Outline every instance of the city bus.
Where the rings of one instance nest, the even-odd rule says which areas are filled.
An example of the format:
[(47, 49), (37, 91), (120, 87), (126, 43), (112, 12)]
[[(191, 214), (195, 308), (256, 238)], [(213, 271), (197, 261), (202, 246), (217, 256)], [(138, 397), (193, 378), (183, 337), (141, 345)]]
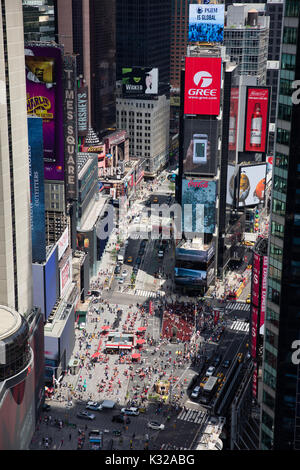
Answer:
[(218, 377), (212, 376), (207, 379), (207, 380), (202, 388), (202, 391), (200, 399), (201, 403), (208, 404), (211, 400), (212, 399), (216, 389), (218, 381)]

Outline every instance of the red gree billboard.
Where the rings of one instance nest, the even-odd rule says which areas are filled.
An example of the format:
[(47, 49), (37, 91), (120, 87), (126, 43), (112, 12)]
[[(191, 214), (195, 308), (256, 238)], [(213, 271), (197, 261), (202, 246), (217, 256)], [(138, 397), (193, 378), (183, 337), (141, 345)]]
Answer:
[(185, 75), (184, 98), (184, 114), (201, 115), (218, 115), (220, 111), (220, 96), (221, 82), (222, 58), (192, 57), (186, 57), (185, 62)]
[(247, 107), (246, 116), (245, 139), (245, 151), (254, 152), (266, 152), (266, 147), (268, 128), (268, 115), (270, 96), (270, 89), (266, 87), (247, 87), (247, 94), (246, 101)]

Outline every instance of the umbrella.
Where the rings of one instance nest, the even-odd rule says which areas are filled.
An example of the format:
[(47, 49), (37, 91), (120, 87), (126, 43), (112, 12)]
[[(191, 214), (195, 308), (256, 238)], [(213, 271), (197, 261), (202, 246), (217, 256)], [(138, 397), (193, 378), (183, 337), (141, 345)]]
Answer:
[(146, 327), (139, 327), (138, 330), (139, 331), (141, 332), (146, 330)]
[(107, 325), (105, 325), (100, 328), (103, 330), (108, 330), (109, 328), (109, 326)]
[(145, 339), (138, 339), (136, 342), (136, 344), (144, 344), (146, 342)]

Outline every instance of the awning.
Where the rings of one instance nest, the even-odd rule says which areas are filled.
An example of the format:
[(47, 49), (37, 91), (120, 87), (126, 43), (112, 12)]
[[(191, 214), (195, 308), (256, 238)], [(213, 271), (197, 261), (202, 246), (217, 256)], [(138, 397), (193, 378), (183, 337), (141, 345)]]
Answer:
[(146, 331), (146, 327), (140, 327), (136, 330), (141, 331)]

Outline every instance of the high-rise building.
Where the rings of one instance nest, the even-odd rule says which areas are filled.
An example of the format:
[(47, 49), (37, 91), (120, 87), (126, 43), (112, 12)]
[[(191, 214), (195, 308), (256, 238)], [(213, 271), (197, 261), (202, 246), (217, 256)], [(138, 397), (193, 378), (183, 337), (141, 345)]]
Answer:
[(55, 6), (55, 0), (22, 0), (24, 28), (24, 38), (28, 41), (55, 41), (57, 32), (55, 15), (56, 11)]
[(14, 309), (23, 314), (32, 308), (31, 245), (30, 212), (30, 192), (27, 123), (25, 73), (24, 44), (22, 6), (21, 0), (1, 0), (0, 47), (0, 163), (1, 167), (0, 176), (0, 237), (1, 241), (0, 252), (0, 303)]
[(299, 395), (300, 378), (298, 361), (293, 358), (293, 342), (300, 339), (300, 177), (300, 163), (299, 150), (300, 140), (299, 127), (300, 123), (299, 86), (295, 88), (300, 78), (300, 43), (299, 28), (300, 2), (292, 0), (286, 0), (285, 4), (283, 24), (283, 38), (280, 71), (275, 156), (273, 163), (273, 179), (271, 213), (269, 240), (269, 258), (264, 347), (262, 378), (262, 405), (260, 439), (261, 450), (274, 449), (300, 449), (300, 416)]
[(117, 79), (121, 79), (122, 68), (139, 66), (144, 67), (154, 67), (159, 69), (159, 94), (168, 93), (170, 80), (170, 36), (171, 14), (171, 0), (166, 0), (162, 2), (159, 0), (145, 0), (141, 2), (138, 0), (116, 0), (116, 39), (117, 61)]
[(181, 70), (184, 66), (184, 60), (186, 53), (188, 34), (189, 10), (189, 5), (192, 0), (172, 0), (171, 19), (171, 38), (170, 61), (170, 77), (171, 89), (178, 89), (179, 93), (180, 83), (180, 76)]

